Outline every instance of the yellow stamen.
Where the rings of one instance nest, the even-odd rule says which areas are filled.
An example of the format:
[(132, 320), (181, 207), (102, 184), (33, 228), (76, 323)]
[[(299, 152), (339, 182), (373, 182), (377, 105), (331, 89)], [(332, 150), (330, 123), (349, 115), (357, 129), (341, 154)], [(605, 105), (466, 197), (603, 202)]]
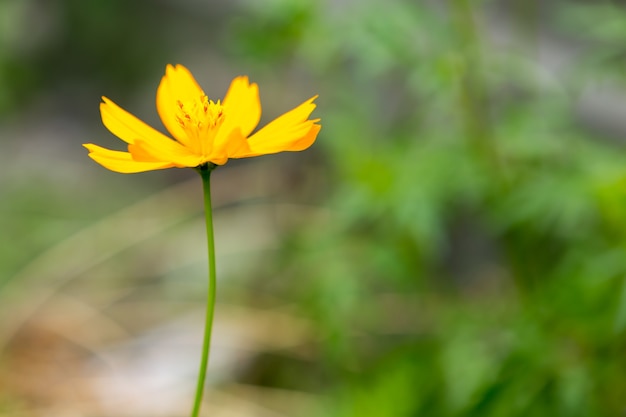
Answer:
[(224, 108), (219, 101), (214, 102), (205, 95), (201, 95), (198, 99), (184, 102), (177, 100), (177, 108), (176, 120), (181, 127), (185, 130), (190, 141), (187, 145), (202, 155), (209, 155), (211, 151), (211, 147), (214, 138), (225, 117), (224, 112)]

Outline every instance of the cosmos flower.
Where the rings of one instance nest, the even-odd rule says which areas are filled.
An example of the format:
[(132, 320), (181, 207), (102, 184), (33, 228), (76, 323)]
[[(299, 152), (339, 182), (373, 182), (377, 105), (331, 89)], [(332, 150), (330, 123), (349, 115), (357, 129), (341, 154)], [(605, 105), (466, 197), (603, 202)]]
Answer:
[(302, 151), (313, 144), (321, 127), (318, 119), (308, 119), (315, 107), (315, 96), (280, 116), (252, 134), (259, 122), (261, 115), (261, 107), (257, 83), (249, 83), (248, 77), (240, 76), (233, 80), (223, 101), (211, 101), (198, 84), (188, 69), (181, 65), (168, 65), (164, 76), (157, 90), (156, 105), (162, 122), (173, 138), (168, 137), (140, 120), (105, 97), (100, 106), (102, 121), (109, 131), (128, 144), (128, 152), (107, 149), (94, 144), (84, 144), (93, 160), (110, 170), (122, 173), (132, 173), (176, 167), (199, 167), (206, 164), (223, 165), (230, 158), (243, 158), (288, 151)]

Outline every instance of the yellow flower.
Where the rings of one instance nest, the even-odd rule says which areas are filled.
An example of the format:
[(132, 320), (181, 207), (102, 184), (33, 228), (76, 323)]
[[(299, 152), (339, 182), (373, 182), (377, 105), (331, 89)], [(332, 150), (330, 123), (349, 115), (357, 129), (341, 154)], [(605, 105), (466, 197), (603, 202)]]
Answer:
[(248, 77), (242, 76), (235, 78), (222, 102), (209, 100), (188, 69), (181, 65), (168, 65), (157, 91), (156, 105), (161, 120), (175, 141), (146, 124), (104, 96), (100, 108), (103, 124), (115, 135), (128, 144), (128, 152), (110, 150), (94, 144), (84, 144), (91, 158), (108, 169), (122, 173), (131, 173), (175, 167), (197, 167), (207, 163), (222, 165), (230, 158), (242, 158), (287, 151), (301, 151), (312, 145), (321, 127), (317, 122), (321, 119), (307, 119), (315, 107), (315, 96), (272, 121), (252, 135), (260, 120), (261, 108), (257, 84), (249, 82)]

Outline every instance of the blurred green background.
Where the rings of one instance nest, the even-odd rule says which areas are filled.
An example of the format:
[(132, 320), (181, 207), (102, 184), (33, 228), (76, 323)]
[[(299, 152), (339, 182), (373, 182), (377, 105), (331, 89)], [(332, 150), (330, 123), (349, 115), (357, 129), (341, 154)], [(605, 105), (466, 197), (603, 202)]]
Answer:
[(183, 416), (190, 410), (199, 356), (206, 281), (206, 267), (200, 181), (192, 170), (170, 170), (133, 175), (112, 174), (91, 161), (80, 145), (88, 141), (119, 150), (124, 145), (100, 124), (98, 102), (103, 94), (152, 125), (161, 127), (154, 106), (156, 88), (168, 62), (189, 66), (211, 99), (222, 98), (232, 77), (245, 73), (260, 85), (264, 123), (315, 94), (323, 127), (315, 146), (304, 152), (229, 162), (213, 174), (219, 283), (216, 329), (204, 415), (277, 417), (542, 416), (617, 416), (626, 414), (626, 5), (621, 1), (457, 0), (269, 0), (265, 1), (137, 0), (0, 0), (0, 416)]

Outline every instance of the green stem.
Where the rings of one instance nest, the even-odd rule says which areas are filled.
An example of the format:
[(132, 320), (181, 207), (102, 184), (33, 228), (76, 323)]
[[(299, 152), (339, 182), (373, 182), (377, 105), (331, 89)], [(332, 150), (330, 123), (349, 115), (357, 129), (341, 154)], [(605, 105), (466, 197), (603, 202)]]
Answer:
[(197, 170), (201, 176), (203, 184), (206, 227), (209, 275), (208, 298), (206, 310), (204, 338), (203, 344), (201, 361), (197, 384), (194, 406), (192, 413), (192, 417), (198, 417), (199, 415), (203, 394), (209, 358), (212, 327), (216, 294), (216, 277), (215, 254), (210, 185), (210, 175), (215, 166), (212, 164), (206, 164), (199, 167)]

